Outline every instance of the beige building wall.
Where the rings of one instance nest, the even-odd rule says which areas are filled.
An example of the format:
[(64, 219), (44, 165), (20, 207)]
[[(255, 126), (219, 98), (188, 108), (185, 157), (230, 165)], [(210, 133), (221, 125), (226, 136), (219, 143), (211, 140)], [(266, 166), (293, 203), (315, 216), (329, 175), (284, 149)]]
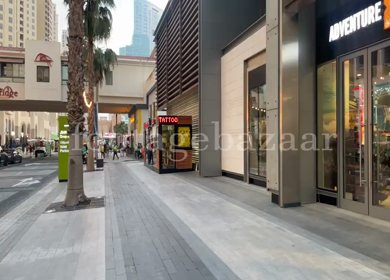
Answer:
[(40, 0), (22, 1), (18, 1), (0, 0), (0, 46), (13, 47), (25, 47), (25, 40), (37, 40), (37, 12), (38, 2), (45, 2)]
[[(53, 101), (62, 101), (61, 72), (60, 43), (56, 42), (34, 41), (27, 41), (27, 45), (25, 57), (25, 71), (27, 74), (25, 78), (25, 87), (28, 91), (26, 99), (30, 100)], [(38, 66), (48, 67), (50, 75), (49, 82), (37, 82), (37, 72)], [(36, 56), (42, 52), (51, 58), (52, 62), (49, 64), (45, 62), (35, 62)]]
[(221, 126), (222, 170), (239, 174), (244, 174), (244, 140), (243, 136), (245, 132), (244, 127), (244, 94), (249, 94), (244, 92), (244, 65), (246, 60), (259, 53), (265, 51), (266, 47), (266, 28), (263, 27), (251, 36), (224, 55), (221, 60), (221, 117), (222, 121)]
[(118, 65), (115, 66), (113, 70), (113, 85), (107, 85), (106, 81), (103, 82), (103, 86), (99, 90), (99, 101), (101, 96), (104, 100), (104, 97), (116, 98), (119, 100), (124, 97), (129, 98), (134, 98), (141, 99), (141, 103), (144, 98), (144, 94), (146, 87), (145, 82), (149, 77), (155, 67), (155, 61), (140, 61), (119, 57), (118, 61)]
[(34, 0), (38, 2), (38, 15), (37, 22), (38, 20), (37, 29), (37, 40), (48, 41), (53, 41), (58, 42), (58, 16), (56, 12), (56, 5), (50, 0)]

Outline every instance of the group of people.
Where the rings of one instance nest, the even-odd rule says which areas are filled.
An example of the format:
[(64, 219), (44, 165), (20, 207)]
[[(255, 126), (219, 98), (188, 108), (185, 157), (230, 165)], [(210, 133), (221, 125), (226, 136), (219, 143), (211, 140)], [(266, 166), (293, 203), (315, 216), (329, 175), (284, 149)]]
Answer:
[(123, 157), (130, 154), (130, 146), (128, 143), (126, 146), (121, 143), (120, 142), (119, 147), (115, 142), (111, 148), (110, 147), (107, 143), (105, 144), (100, 146), (101, 159), (102, 158), (104, 158), (109, 155), (110, 150), (111, 150), (113, 151), (113, 159), (114, 161), (116, 157), (119, 161), (119, 157), (118, 153), (120, 153), (121, 157)]
[[(127, 155), (130, 155), (131, 151), (130, 145), (127, 142), (126, 146), (121, 143), (120, 142), (119, 146), (115, 143), (110, 147), (108, 143), (105, 143), (99, 147), (101, 158), (104, 159), (107, 157), (112, 149), (113, 155), (113, 160), (115, 160), (115, 158), (119, 160), (119, 152), (122, 158), (123, 157)], [(138, 159), (142, 158), (144, 153), (142, 144), (138, 143), (138, 144), (135, 150), (135, 158)], [(86, 163), (88, 151), (88, 147), (85, 143), (83, 146), (82, 152), (83, 158), (83, 162)]]

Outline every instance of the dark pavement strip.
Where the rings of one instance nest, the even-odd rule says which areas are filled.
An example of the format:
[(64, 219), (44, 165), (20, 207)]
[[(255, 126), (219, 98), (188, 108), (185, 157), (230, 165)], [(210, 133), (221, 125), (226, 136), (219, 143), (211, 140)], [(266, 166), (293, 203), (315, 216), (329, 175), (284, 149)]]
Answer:
[[(0, 202), (0, 218), (2, 217), (16, 207), (21, 203), (33, 195), (40, 190), (57, 177), (57, 171), (45, 176), (40, 176), (41, 179), (39, 183), (28, 186), (12, 187), (13, 186), (5, 187), (0, 187), (0, 192), (14, 192), (16, 193)], [(31, 178), (33, 176), (26, 176), (27, 178)], [(24, 178), (18, 178), (19, 180)]]

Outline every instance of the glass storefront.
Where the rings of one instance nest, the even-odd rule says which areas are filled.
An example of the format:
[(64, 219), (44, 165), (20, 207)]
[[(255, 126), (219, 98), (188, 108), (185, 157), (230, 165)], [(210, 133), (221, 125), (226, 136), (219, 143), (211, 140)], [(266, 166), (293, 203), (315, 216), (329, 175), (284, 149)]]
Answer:
[(318, 188), (333, 191), (337, 191), (337, 120), (336, 113), (337, 109), (336, 94), (337, 89), (336, 76), (336, 61), (332, 61), (318, 68), (317, 73), (318, 77), (317, 84), (317, 104), (318, 120), (317, 124), (318, 144), (318, 159), (317, 163), (318, 171)]
[(344, 166), (344, 179), (343, 198), (349, 200), (364, 203), (365, 199), (366, 178), (365, 161), (366, 156), (364, 151), (365, 143), (365, 119), (364, 104), (365, 82), (365, 67), (364, 56), (358, 56), (342, 62), (342, 91), (344, 99), (343, 114), (344, 122), (344, 137), (343, 141), (344, 149), (344, 156), (343, 160)]
[(390, 46), (371, 52), (371, 70), (372, 98), (372, 177), (373, 186), (372, 195), (372, 205), (390, 209)]
[[(390, 197), (390, 41), (352, 53), (320, 66), (317, 70), (317, 117), (318, 151), (317, 158), (318, 182), (317, 187), (322, 190), (337, 191), (338, 203), (340, 207), (360, 213), (384, 219), (390, 219)], [(329, 137), (333, 134), (339, 137)], [(341, 143), (336, 143), (338, 138)]]
[(256, 175), (266, 177), (266, 102), (265, 97), (266, 89), (266, 85), (263, 85), (250, 90), (250, 123), (249, 130), (250, 128), (249, 149), (249, 174)]
[(267, 138), (266, 121), (266, 97), (265, 72), (260, 71), (265, 65), (253, 71), (258, 71), (257, 75), (248, 76), (253, 79), (250, 83), (257, 85), (249, 90), (248, 106), (249, 122), (248, 152), (249, 170), (249, 175), (253, 175), (262, 177), (266, 177), (266, 142)]

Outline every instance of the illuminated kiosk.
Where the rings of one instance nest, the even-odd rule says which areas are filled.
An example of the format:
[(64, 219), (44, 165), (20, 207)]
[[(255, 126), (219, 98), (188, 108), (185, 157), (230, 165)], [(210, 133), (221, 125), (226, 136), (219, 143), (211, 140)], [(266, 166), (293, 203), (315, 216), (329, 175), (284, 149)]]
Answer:
[(193, 171), (192, 156), (192, 116), (159, 116), (154, 120), (144, 124), (145, 146), (144, 165), (159, 174), (189, 171)]

